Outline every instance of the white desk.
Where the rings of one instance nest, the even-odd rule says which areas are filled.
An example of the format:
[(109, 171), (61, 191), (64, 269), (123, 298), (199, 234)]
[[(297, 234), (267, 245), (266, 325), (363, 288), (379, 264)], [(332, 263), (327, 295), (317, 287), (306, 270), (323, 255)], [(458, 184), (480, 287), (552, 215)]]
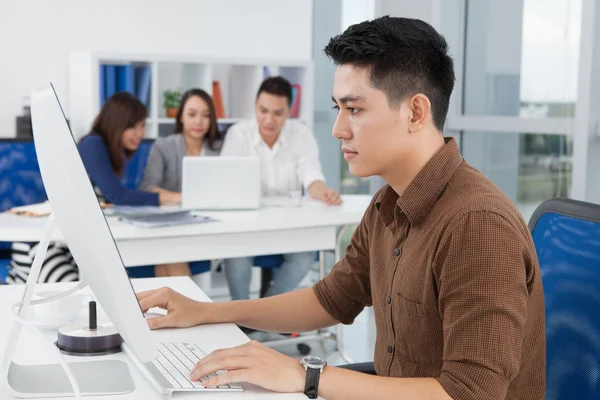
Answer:
[[(331, 207), (314, 201), (307, 201), (300, 207), (285, 206), (281, 207), (271, 206), (249, 211), (203, 212), (201, 214), (213, 217), (219, 221), (207, 223), (174, 227), (154, 228), (140, 228), (120, 221), (115, 217), (107, 217), (110, 227), (126, 266), (134, 266), (200, 260), (207, 260), (257, 255), (326, 250), (335, 250), (337, 227), (359, 224), (372, 196), (362, 195), (343, 196), (343, 205)], [(34, 242), (40, 240), (47, 218), (32, 218), (3, 213), (0, 216), (0, 241), (13, 242), (17, 241)], [(54, 236), (54, 240), (61, 241), (63, 237), (58, 229)]]
[[(184, 329), (169, 329), (151, 332), (157, 342), (163, 341), (196, 343), (208, 352), (218, 349), (240, 345), (249, 340), (234, 324), (217, 324)], [(28, 331), (24, 329), (13, 361), (21, 364), (34, 365), (57, 362), (56, 358), (45, 343), (41, 344), (39, 338)], [(176, 399), (201, 399), (205, 400), (218, 399), (296, 399), (301, 400), (307, 398), (302, 394), (281, 394), (267, 391), (252, 385), (244, 384), (245, 391), (238, 393), (204, 393), (190, 394), (178, 393), (172, 397)], [(189, 278), (178, 277), (176, 278), (160, 278), (132, 280), (136, 291), (168, 286), (196, 300), (211, 301)], [(135, 368), (126, 356), (122, 353), (108, 356), (94, 357), (93, 360), (108, 359), (116, 359), (125, 361), (128, 365), (136, 387), (135, 391), (126, 395), (114, 396), (92, 397), (99, 400), (110, 399), (130, 400), (137, 399), (159, 399), (158, 395)], [(9, 313), (8, 305), (22, 298), (25, 285), (0, 286), (0, 318), (3, 322), (0, 326), (0, 348), (4, 349), (13, 321)], [(38, 285), (38, 290), (53, 289), (68, 289), (74, 285), (63, 283), (61, 284), (46, 284)], [(46, 336), (53, 341), (56, 340), (56, 330), (45, 330)], [(88, 360), (88, 358), (71, 357), (67, 355), (67, 362), (79, 362)], [(6, 393), (0, 393), (0, 399), (14, 399)]]

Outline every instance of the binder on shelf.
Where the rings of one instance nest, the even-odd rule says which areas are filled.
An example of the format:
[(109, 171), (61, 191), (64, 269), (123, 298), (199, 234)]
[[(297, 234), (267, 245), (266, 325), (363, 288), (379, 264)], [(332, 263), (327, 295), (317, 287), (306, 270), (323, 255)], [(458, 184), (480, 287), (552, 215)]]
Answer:
[(148, 108), (149, 108), (151, 81), (151, 70), (150, 66), (137, 66), (135, 69), (135, 94), (142, 103)]
[(219, 81), (213, 81), (212, 91), (213, 93), (213, 101), (215, 106), (216, 116), (218, 118), (226, 118), (223, 99), (221, 90), (221, 86)]
[(105, 99), (109, 98), (117, 92), (116, 79), (116, 66), (109, 64), (104, 65), (105, 71), (105, 95), (106, 95)]
[(291, 112), (291, 118), (298, 118), (299, 114), (300, 101), (301, 93), (301, 86), (298, 84), (293, 84), (292, 87), (292, 91)]
[(116, 92), (128, 92), (135, 95), (135, 70), (133, 65), (117, 65), (116, 68)]
[(99, 67), (99, 84), (100, 102), (100, 106), (102, 106), (107, 98), (106, 93), (106, 76), (105, 72), (106, 72), (105, 66), (101, 64)]

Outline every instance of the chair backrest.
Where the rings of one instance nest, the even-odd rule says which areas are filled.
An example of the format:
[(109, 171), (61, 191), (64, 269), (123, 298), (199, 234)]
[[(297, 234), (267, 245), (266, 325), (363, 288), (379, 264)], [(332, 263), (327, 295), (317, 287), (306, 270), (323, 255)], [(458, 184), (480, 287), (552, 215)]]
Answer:
[(544, 289), (546, 315), (547, 367), (547, 385), (546, 400), (566, 399), (589, 400), (600, 399), (600, 206), (567, 199), (553, 199), (541, 204), (530, 219), (529, 227), (533, 237), (541, 269)]
[(0, 140), (0, 213), (14, 207), (45, 201), (47, 198), (39, 169), (37, 158), (33, 142), (29, 141), (6, 139), (8, 140)]

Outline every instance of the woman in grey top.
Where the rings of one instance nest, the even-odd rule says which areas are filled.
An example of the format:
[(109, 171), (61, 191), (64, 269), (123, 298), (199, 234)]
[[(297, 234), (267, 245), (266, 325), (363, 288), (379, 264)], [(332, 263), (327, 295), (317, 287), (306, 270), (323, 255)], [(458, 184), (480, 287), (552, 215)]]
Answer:
[[(140, 190), (159, 192), (167, 191), (180, 193), (182, 185), (182, 162), (184, 156), (218, 156), (221, 143), (214, 104), (209, 94), (202, 89), (189, 89), (183, 96), (176, 116), (174, 133), (166, 137), (157, 139), (153, 145), (149, 155), (144, 173), (144, 177), (140, 186)], [(155, 271), (157, 276), (191, 276), (190, 268), (188, 263), (175, 263), (166, 265), (158, 265)]]

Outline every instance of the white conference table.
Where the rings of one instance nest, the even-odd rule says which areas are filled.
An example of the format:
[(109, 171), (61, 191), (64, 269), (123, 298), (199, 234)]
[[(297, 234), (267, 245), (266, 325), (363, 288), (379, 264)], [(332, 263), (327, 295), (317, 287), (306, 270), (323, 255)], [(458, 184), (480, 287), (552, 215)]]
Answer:
[[(283, 201), (275, 201), (256, 210), (244, 211), (231, 211), (199, 212), (218, 221), (191, 225), (154, 228), (141, 228), (121, 221), (116, 217), (106, 217), (126, 267), (198, 260), (208, 260), (237, 257), (310, 251), (335, 250), (337, 245), (337, 228), (359, 223), (372, 197), (367, 195), (345, 195), (341, 206), (328, 206), (312, 200), (304, 200), (300, 207), (290, 205)], [(25, 217), (6, 213), (0, 213), (0, 241), (14, 242), (18, 241), (33, 242), (40, 240), (46, 223), (46, 218)], [(62, 242), (62, 236), (59, 229), (54, 231), (53, 240)]]
[[(249, 340), (235, 324), (216, 324), (183, 329), (165, 329), (151, 332), (156, 342), (185, 342), (197, 344), (207, 352), (240, 345)], [(13, 361), (23, 365), (36, 365), (52, 363), (58, 363), (55, 353), (49, 349), (49, 344), (41, 342), (39, 337), (24, 329), (20, 337), (19, 342)], [(128, 394), (113, 396), (93, 396), (99, 400), (113, 399), (115, 400), (160, 399), (159, 395), (151, 386), (123, 353), (90, 358), (66, 356), (68, 362), (84, 362), (88, 360), (122, 360), (127, 363), (135, 385), (135, 391)], [(172, 399), (202, 399), (206, 400), (227, 399), (307, 399), (303, 394), (283, 394), (268, 391), (253, 385), (243, 384), (245, 390), (241, 392), (217, 393), (212, 392), (196, 393), (177, 393)], [(211, 301), (192, 280), (186, 277), (172, 277), (132, 280), (134, 290), (139, 291), (168, 286), (191, 298), (201, 301)], [(0, 318), (3, 322), (0, 326), (0, 348), (4, 349), (14, 321), (10, 315), (9, 305), (22, 299), (25, 285), (5, 285), (0, 287)], [(36, 290), (65, 290), (74, 286), (69, 283), (39, 284)], [(56, 329), (43, 329), (44, 335), (52, 342), (56, 340)], [(15, 399), (6, 392), (0, 394), (0, 399)], [(89, 291), (89, 287), (83, 290)]]
[[(127, 267), (199, 260), (211, 260), (238, 257), (313, 251), (319, 251), (320, 277), (325, 274), (324, 251), (335, 251), (337, 261), (341, 256), (340, 241), (345, 229), (360, 222), (372, 198), (370, 195), (344, 195), (342, 206), (329, 206), (313, 200), (303, 199), (301, 206), (294, 206), (284, 199), (265, 199), (263, 206), (256, 210), (236, 211), (200, 212), (200, 214), (212, 217), (218, 221), (191, 225), (155, 228), (141, 228), (121, 221), (116, 217), (107, 217), (111, 230), (124, 262)], [(17, 241), (30, 242), (40, 241), (46, 224), (46, 218), (25, 217), (12, 214), (0, 213), (0, 241), (13, 242)], [(314, 339), (335, 339), (339, 353), (348, 362), (352, 361), (343, 350), (342, 325), (338, 325), (335, 336), (329, 332), (320, 332), (315, 336), (306, 336), (269, 342), (271, 346)], [(60, 229), (56, 229), (52, 240), (63, 241)]]

